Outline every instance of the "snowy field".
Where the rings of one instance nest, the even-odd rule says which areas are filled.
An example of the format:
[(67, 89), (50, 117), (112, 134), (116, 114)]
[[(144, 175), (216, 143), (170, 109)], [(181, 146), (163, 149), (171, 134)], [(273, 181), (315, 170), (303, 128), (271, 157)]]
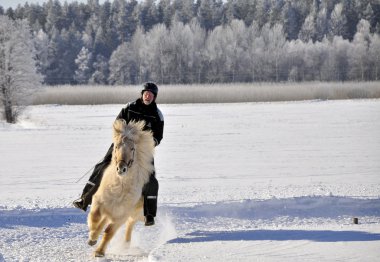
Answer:
[[(81, 106), (68, 106), (50, 105), (31, 107), (18, 125), (9, 125), (0, 121), (0, 261), (242, 261), (380, 261), (380, 100), (346, 100), (342, 101), (319, 101), (264, 103), (160, 105), (165, 117), (164, 139), (156, 151), (157, 176), (160, 183), (158, 216), (154, 227), (145, 228), (141, 223), (136, 226), (131, 248), (127, 249), (123, 242), (123, 231), (119, 232), (112, 242), (104, 259), (93, 259), (93, 247), (87, 246), (86, 214), (71, 207), (71, 201), (79, 196), (88, 176), (76, 183), (106, 152), (111, 142), (112, 123), (123, 105)], [(352, 224), (353, 217), (359, 218), (359, 224)]]

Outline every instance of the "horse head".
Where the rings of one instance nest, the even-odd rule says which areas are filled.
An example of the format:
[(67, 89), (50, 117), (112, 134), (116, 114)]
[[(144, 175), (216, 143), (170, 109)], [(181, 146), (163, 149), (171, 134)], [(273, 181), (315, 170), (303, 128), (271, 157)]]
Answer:
[(115, 162), (118, 175), (122, 176), (127, 174), (128, 169), (132, 167), (135, 157), (135, 153), (136, 147), (133, 134), (133, 130), (131, 130), (124, 120), (116, 120), (114, 124), (114, 135), (113, 139), (114, 144), (113, 155), (113, 161)]

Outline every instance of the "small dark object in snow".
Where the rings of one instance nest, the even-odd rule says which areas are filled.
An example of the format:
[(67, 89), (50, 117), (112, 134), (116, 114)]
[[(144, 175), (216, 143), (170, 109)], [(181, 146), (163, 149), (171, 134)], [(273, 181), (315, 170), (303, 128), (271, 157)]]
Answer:
[(353, 223), (356, 224), (358, 224), (358, 218), (354, 217), (353, 219)]

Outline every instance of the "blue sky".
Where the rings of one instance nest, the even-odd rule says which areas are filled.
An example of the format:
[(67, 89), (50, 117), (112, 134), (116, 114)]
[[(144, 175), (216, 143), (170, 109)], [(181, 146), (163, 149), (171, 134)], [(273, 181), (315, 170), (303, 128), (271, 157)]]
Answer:
[[(41, 5), (45, 2), (49, 1), (47, 0), (0, 0), (0, 6), (2, 6), (5, 10), (10, 7), (15, 8), (16, 8), (18, 4), (24, 5), (24, 3), (28, 2), (29, 4), (32, 3), (38, 3)], [(87, 0), (66, 0), (68, 3), (76, 1), (79, 2), (87, 3)], [(101, 3), (105, 2), (105, 0), (100, 0), (99, 3)], [(63, 3), (66, 1), (64, 0), (59, 0)], [(111, 2), (113, 1), (111, 0), (110, 0)]]

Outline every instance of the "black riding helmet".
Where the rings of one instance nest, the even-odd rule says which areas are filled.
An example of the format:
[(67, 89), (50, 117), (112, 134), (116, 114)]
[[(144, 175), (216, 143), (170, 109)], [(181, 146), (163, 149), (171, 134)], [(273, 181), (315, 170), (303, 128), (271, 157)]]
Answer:
[(152, 92), (155, 98), (157, 97), (158, 93), (158, 88), (156, 84), (152, 82), (148, 82), (143, 85), (143, 90), (142, 88), (141, 93), (142, 95), (145, 91), (149, 91)]

